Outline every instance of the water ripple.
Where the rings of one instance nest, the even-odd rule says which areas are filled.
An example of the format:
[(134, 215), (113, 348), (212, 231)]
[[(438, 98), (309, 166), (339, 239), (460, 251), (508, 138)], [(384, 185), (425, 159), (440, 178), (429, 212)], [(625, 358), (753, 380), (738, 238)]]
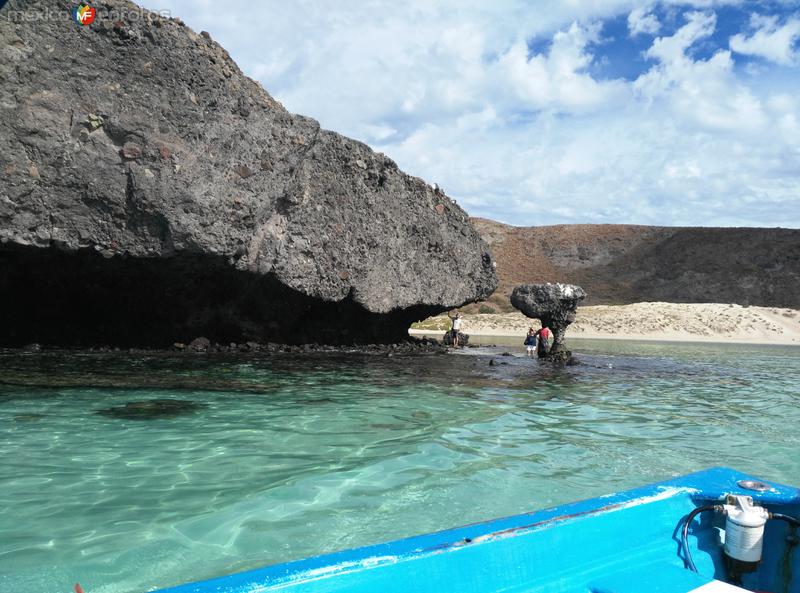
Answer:
[[(246, 357), (0, 354), (0, 566), (4, 588), (20, 593), (67, 591), (76, 580), (98, 593), (128, 593), (537, 508), (601, 494), (713, 465), (728, 465), (778, 481), (796, 482), (800, 469), (795, 428), (800, 418), (800, 350), (790, 348), (639, 344), (585, 342), (580, 366), (553, 370), (521, 357), (499, 357), (499, 351), (483, 350), (478, 355), (382, 358), (357, 355)], [(194, 414), (143, 420), (108, 417), (94, 412), (144, 400), (179, 400), (197, 403)]]

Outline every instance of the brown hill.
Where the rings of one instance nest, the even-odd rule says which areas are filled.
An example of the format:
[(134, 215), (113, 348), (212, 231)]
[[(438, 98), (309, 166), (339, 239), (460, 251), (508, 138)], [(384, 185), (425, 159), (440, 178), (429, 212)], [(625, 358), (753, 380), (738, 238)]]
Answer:
[(500, 310), (510, 310), (508, 297), (514, 285), (529, 282), (564, 282), (578, 284), (590, 293), (584, 304), (623, 304), (646, 301), (691, 302), (712, 302), (781, 307), (800, 309), (800, 229), (670, 227), (623, 225), (564, 225), (533, 227), (516, 227), (480, 218), (472, 218), (473, 225), (488, 243), (497, 263), (499, 287), (488, 300), (489, 305)]

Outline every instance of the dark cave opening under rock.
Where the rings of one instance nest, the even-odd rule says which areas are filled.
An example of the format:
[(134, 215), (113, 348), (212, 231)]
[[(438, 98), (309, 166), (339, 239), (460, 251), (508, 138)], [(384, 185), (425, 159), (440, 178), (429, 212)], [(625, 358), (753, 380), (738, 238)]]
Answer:
[(171, 257), (140, 258), (121, 255), (107, 258), (90, 249), (67, 252), (54, 248), (40, 248), (6, 244), (0, 247), (0, 346), (17, 347), (32, 343), (69, 347), (109, 346), (132, 347), (167, 347), (176, 341), (185, 342), (202, 335), (217, 343), (252, 341), (260, 342), (345, 344), (390, 343), (407, 339), (409, 324), (442, 311), (442, 307), (418, 305), (381, 314), (368, 311), (350, 296), (338, 302), (316, 299), (283, 285), (275, 277), (237, 270), (223, 257), (204, 254), (178, 254)]

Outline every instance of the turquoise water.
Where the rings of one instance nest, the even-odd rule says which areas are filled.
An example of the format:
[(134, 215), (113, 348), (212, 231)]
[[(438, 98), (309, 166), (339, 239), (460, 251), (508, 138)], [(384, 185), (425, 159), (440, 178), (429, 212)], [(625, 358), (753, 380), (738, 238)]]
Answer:
[[(90, 593), (133, 593), (301, 557), (540, 508), (626, 488), (715, 465), (727, 465), (777, 481), (800, 484), (798, 429), (800, 418), (800, 348), (588, 341), (572, 341), (584, 364), (555, 370), (521, 357), (520, 346), (470, 350), (465, 354), (397, 357), (351, 354), (252, 356), (159, 356), (32, 354), (0, 354), (0, 592), (67, 593), (77, 581)], [(186, 414), (149, 419), (126, 419), (96, 412), (150, 399), (189, 400), (198, 405)]]

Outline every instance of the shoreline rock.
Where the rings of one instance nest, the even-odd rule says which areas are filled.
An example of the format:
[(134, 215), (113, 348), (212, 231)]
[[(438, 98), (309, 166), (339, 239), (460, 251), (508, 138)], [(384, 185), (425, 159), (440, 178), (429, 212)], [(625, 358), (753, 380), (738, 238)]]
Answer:
[[(216, 342), (389, 343), (401, 340), (412, 322), (489, 296), (497, 284), (492, 257), (464, 211), (452, 200), (420, 179), (402, 172), (390, 158), (357, 141), (323, 129), (313, 119), (289, 113), (256, 82), (246, 77), (221, 46), (175, 19), (164, 18), (124, 0), (107, 0), (93, 25), (82, 27), (67, 19), (0, 19), (0, 103), (0, 220), (0, 345), (20, 346), (33, 342), (83, 346), (111, 343), (124, 347), (163, 346), (203, 335)], [(53, 11), (52, 0), (33, 0), (24, 5), (25, 11)], [(136, 20), (108, 22), (107, 13), (140, 15)], [(86, 63), (74, 56), (91, 56), (91, 76), (85, 76)], [(69, 2), (57, 2), (67, 15)], [(6, 4), (4, 14), (19, 8)], [(118, 73), (125, 72), (124, 89)]]
[[(459, 331), (458, 333), (459, 347), (465, 347), (469, 346), (469, 340), (470, 336), (463, 332)], [(445, 332), (442, 338), (442, 344), (449, 346), (453, 346), (453, 339), (452, 330)]]
[(434, 338), (414, 338), (396, 343), (382, 344), (319, 344), (315, 343), (299, 344), (265, 343), (253, 342), (220, 344), (201, 337), (194, 340), (188, 345), (177, 341), (167, 348), (122, 348), (108, 345), (75, 348), (54, 346), (40, 346), (34, 350), (25, 347), (19, 348), (1, 348), (0, 352), (32, 354), (67, 353), (156, 355), (173, 354), (190, 356), (195, 355), (236, 354), (287, 354), (350, 353), (383, 356), (430, 354), (447, 354), (451, 349)]

